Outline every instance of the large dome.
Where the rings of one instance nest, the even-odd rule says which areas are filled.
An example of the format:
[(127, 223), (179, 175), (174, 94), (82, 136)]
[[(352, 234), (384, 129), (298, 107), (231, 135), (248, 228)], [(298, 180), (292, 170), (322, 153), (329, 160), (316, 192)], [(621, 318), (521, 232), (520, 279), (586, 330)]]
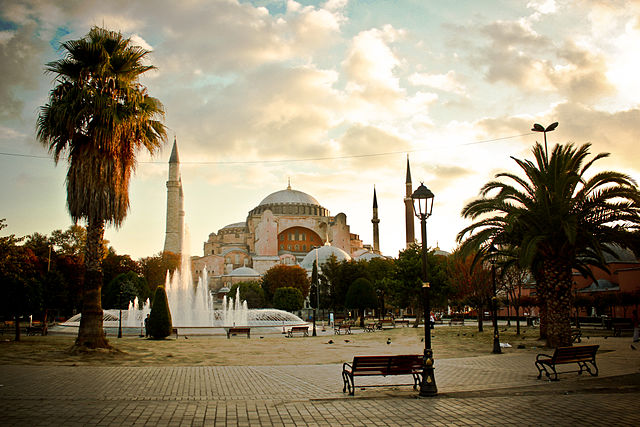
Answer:
[(306, 193), (294, 189), (289, 188), (272, 193), (262, 200), (258, 206), (277, 204), (302, 204), (320, 206), (319, 202), (313, 197)]
[(262, 200), (259, 205), (249, 212), (249, 216), (258, 215), (269, 209), (275, 216), (286, 215), (326, 216), (329, 216), (329, 211), (321, 206), (315, 198), (308, 194), (301, 191), (294, 190), (289, 186), (284, 190), (280, 190), (269, 195)]

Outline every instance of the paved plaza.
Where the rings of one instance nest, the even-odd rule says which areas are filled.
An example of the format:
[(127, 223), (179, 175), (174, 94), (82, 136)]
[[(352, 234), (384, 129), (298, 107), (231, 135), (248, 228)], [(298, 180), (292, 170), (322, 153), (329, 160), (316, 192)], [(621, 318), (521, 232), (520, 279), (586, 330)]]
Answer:
[[(602, 344), (597, 359), (600, 370), (599, 378), (567, 372), (556, 382), (537, 380), (532, 353), (518, 353), (451, 359), (436, 360), (436, 377), (439, 393), (438, 397), (420, 399), (411, 387), (396, 385), (407, 382), (407, 377), (357, 377), (355, 396), (342, 394), (341, 365), (249, 366), (164, 366), (160, 367), (84, 366), (0, 366), (0, 426), (146, 425), (189, 426), (212, 425), (247, 426), (295, 425), (324, 426), (522, 425), (640, 425), (640, 350), (631, 349), (629, 338), (592, 339), (588, 344)], [(357, 386), (366, 384), (387, 385), (362, 389)]]

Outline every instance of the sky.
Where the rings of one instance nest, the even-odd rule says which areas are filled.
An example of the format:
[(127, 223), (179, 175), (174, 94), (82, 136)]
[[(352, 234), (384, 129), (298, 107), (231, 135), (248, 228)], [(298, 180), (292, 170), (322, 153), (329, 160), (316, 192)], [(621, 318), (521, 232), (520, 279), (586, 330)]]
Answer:
[(406, 158), (410, 158), (414, 190), (421, 181), (435, 194), (433, 214), (428, 221), (428, 245), (450, 251), (456, 247), (456, 234), (469, 223), (460, 217), (461, 210), (497, 172), (518, 172), (512, 158), (531, 158), (532, 145), (543, 140), (541, 134), (529, 131), (534, 123), (560, 125), (548, 137), (549, 148), (557, 143), (592, 144), (591, 153), (612, 153), (594, 165), (593, 170), (618, 170), (640, 181), (640, 55), (640, 0), (556, 0), (497, 1), (361, 0), (293, 1), (184, 0), (96, 1), (0, 0), (0, 215), (8, 225), (1, 233), (21, 236), (67, 228), (72, 224), (66, 208), (65, 160), (56, 165), (35, 136), (36, 119), (54, 84), (53, 76), (44, 73), (45, 63), (62, 58), (59, 42), (81, 38), (95, 25), (118, 31), (150, 51), (148, 62), (158, 68), (145, 74), (141, 81), (165, 106), (169, 142), (155, 157), (142, 152), (130, 188), (130, 211), (121, 228), (108, 227), (105, 236), (118, 253), (138, 258), (160, 253), (164, 243), (168, 162), (174, 136), (178, 142), (191, 254), (200, 256), (209, 234), (229, 224), (246, 220), (247, 213), (268, 195), (288, 186), (312, 195), (334, 215), (344, 211), (352, 230), (366, 243), (372, 244), (372, 198), (375, 185), (379, 207), (381, 251), (394, 258), (405, 245), (404, 204)]

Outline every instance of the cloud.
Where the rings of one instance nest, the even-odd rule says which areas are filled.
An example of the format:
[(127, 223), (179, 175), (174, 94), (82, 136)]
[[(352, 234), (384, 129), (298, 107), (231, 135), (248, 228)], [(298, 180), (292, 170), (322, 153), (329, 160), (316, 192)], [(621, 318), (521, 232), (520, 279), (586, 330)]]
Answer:
[(343, 154), (349, 156), (367, 156), (350, 160), (356, 170), (362, 170), (365, 165), (368, 168), (378, 167), (383, 168), (388, 165), (388, 160), (387, 156), (378, 156), (370, 157), (370, 155), (384, 153), (409, 151), (412, 145), (405, 139), (390, 132), (373, 126), (354, 124), (340, 137), (339, 142)]
[(537, 13), (546, 15), (547, 14), (551, 14), (557, 12), (557, 6), (555, 0), (532, 0), (527, 3), (526, 7), (534, 9)]
[(394, 69), (400, 65), (400, 60), (388, 45), (403, 36), (403, 32), (395, 29), (388, 24), (381, 29), (373, 29), (360, 32), (352, 40), (347, 56), (342, 65), (348, 80), (347, 90), (353, 96), (361, 98), (365, 102), (380, 105), (388, 105), (395, 102), (405, 94), (399, 83), (399, 79), (394, 73)]
[(171, 116), (177, 132), (187, 135), (198, 135), (198, 140), (189, 141), (201, 156), (240, 159), (258, 158), (273, 159), (325, 156), (330, 150), (326, 143), (328, 130), (337, 120), (340, 108), (339, 95), (331, 88), (337, 78), (334, 72), (309, 66), (291, 68), (281, 65), (271, 65), (250, 72), (226, 86), (208, 86), (197, 89), (184, 89), (188, 92), (172, 93), (166, 102), (174, 106)]
[(461, 95), (464, 95), (466, 90), (465, 86), (459, 82), (455, 71), (451, 70), (444, 74), (413, 73), (413, 74), (409, 76), (409, 82), (416, 86), (427, 86), (436, 89)]
[(21, 117), (24, 104), (22, 96), (25, 90), (29, 90), (36, 85), (43, 70), (43, 53), (46, 47), (46, 43), (35, 36), (36, 28), (35, 23), (29, 23), (13, 32), (9, 35), (5, 34), (0, 44), (0, 82), (0, 119), (15, 119)]

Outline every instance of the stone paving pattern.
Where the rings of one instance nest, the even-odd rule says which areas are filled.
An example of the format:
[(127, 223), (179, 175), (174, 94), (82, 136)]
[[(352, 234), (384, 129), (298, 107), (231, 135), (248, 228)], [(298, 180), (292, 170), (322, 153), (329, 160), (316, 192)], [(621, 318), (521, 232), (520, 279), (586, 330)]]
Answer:
[[(235, 426), (375, 426), (552, 425), (556, 426), (583, 425), (631, 426), (640, 425), (640, 350), (631, 350), (628, 337), (609, 341), (593, 339), (589, 343), (603, 344), (597, 358), (601, 376), (595, 378), (586, 374), (566, 373), (556, 382), (536, 379), (535, 356), (530, 353), (491, 355), (468, 358), (436, 360), (435, 375), (439, 393), (438, 397), (420, 399), (411, 387), (396, 385), (411, 382), (409, 377), (357, 377), (355, 397), (342, 394), (341, 365), (251, 366), (206, 367), (170, 366), (155, 367), (87, 366), (0, 366), (0, 426), (74, 426), (79, 425), (118, 426), (124, 425), (193, 426), (224, 425)], [(357, 386), (365, 384), (387, 385), (362, 389)]]

